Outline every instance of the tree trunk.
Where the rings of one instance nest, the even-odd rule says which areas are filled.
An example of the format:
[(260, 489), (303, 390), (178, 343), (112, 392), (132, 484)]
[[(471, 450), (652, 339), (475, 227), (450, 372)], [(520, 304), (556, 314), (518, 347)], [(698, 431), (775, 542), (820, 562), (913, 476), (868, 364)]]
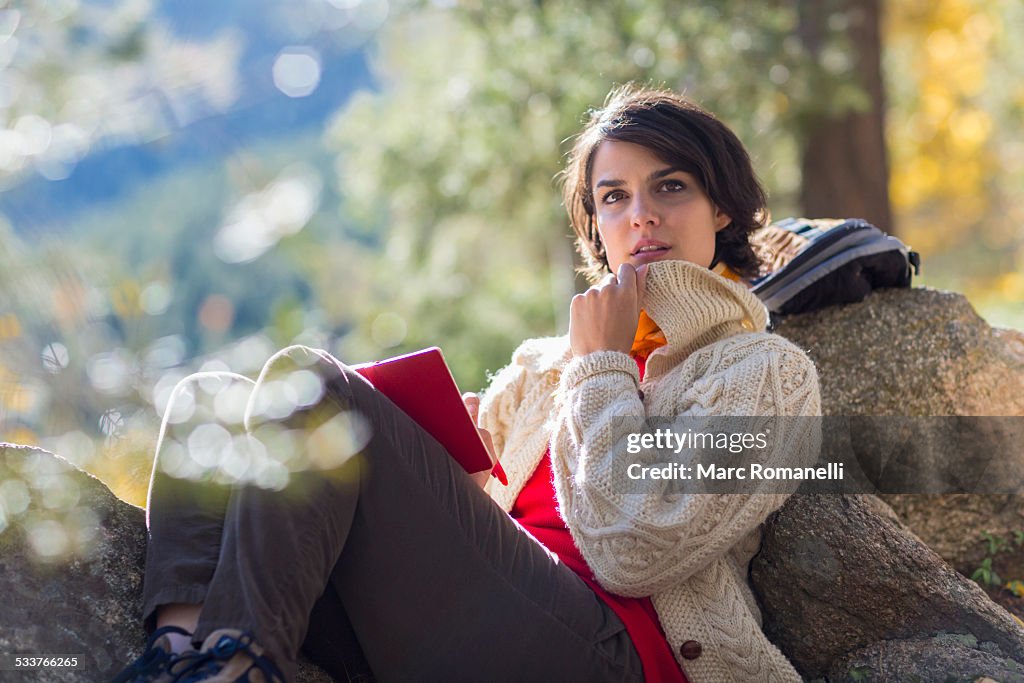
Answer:
[(828, 28), (829, 17), (846, 14), (846, 31), (854, 80), (870, 99), (869, 108), (832, 115), (824, 112), (811, 118), (802, 150), (802, 172), (801, 207), (807, 217), (857, 217), (866, 219), (889, 233), (895, 233), (888, 191), (889, 171), (884, 135), (885, 94), (881, 71), (881, 0), (798, 0), (799, 32), (802, 41), (812, 55), (820, 54)]

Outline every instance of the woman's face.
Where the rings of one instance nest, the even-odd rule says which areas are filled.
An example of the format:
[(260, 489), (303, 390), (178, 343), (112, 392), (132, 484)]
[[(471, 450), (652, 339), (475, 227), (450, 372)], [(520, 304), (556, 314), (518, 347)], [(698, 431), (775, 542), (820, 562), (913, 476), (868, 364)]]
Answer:
[(675, 259), (688, 261), (706, 267), (711, 264), (715, 249), (715, 233), (728, 225), (731, 219), (716, 207), (692, 175), (673, 167), (660, 159), (648, 148), (632, 143), (617, 141), (603, 141), (594, 156), (591, 180), (597, 225), (611, 271), (616, 274), (620, 265), (629, 262), (635, 267), (655, 261)]

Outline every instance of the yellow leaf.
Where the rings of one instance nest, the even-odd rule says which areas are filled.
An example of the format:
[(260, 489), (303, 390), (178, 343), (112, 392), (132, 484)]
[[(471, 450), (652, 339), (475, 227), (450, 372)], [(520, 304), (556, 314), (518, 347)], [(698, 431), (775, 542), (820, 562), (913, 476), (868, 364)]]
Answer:
[(1024, 582), (1017, 580), (1012, 580), (1007, 582), (1004, 587), (1009, 590), (1018, 597), (1024, 597)]

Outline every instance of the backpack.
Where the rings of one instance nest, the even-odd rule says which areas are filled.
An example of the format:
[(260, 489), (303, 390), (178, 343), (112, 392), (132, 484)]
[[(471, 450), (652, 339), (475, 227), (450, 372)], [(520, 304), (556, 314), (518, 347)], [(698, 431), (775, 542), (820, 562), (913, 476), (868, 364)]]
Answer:
[(884, 287), (909, 287), (913, 275), (919, 274), (920, 256), (899, 241), (863, 219), (820, 219), (788, 218), (760, 229), (751, 235), (751, 242), (769, 266), (768, 274), (751, 281), (751, 290), (773, 314), (782, 315), (813, 311), (830, 305), (860, 302), (873, 290)]

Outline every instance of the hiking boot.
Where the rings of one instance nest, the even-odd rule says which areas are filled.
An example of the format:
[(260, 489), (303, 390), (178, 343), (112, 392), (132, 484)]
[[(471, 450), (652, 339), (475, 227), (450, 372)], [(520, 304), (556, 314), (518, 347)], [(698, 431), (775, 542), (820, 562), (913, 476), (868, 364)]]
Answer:
[(189, 632), (177, 626), (166, 626), (155, 630), (149, 638), (144, 652), (114, 679), (112, 683), (170, 683), (174, 680), (176, 663), (184, 657), (196, 653), (174, 654), (167, 634), (174, 633), (189, 636)]
[(247, 683), (286, 683), (284, 676), (278, 667), (263, 654), (264, 650), (255, 640), (252, 632), (233, 629), (220, 629), (213, 632), (206, 638), (200, 651), (181, 667), (175, 667), (174, 683), (226, 683), (240, 681)]

